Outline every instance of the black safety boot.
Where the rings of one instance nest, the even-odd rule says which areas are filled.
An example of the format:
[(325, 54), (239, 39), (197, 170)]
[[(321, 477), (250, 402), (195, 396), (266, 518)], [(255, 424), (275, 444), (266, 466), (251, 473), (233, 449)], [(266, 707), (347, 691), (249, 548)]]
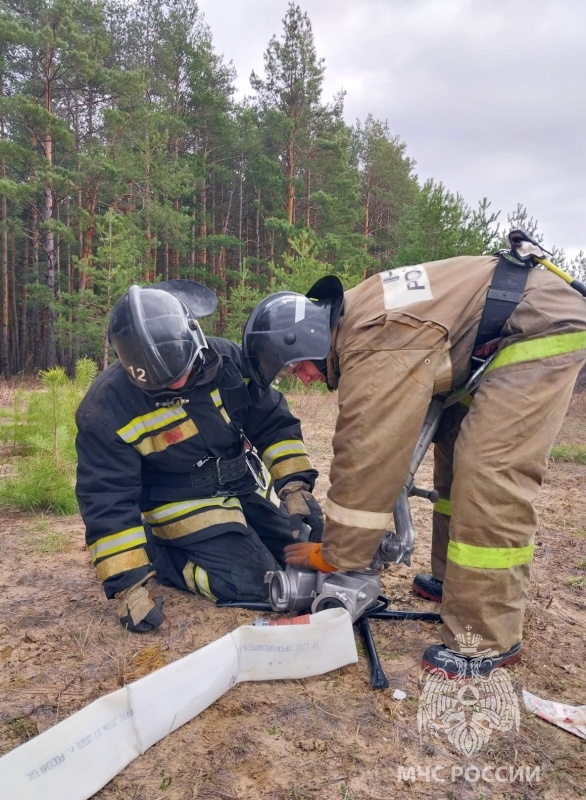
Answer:
[(425, 671), (444, 675), (449, 679), (462, 678), (488, 677), (495, 669), (516, 663), (521, 658), (522, 643), (518, 643), (502, 654), (467, 656), (448, 648), (444, 645), (432, 645), (425, 650), (422, 657), (422, 666)]
[(412, 588), (414, 592), (428, 600), (440, 603), (442, 602), (443, 588), (443, 582), (427, 574), (420, 573), (416, 575), (413, 581)]

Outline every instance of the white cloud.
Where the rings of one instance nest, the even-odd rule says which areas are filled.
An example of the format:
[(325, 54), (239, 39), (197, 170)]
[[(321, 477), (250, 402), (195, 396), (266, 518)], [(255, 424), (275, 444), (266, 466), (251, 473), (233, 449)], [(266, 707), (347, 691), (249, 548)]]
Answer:
[[(586, 172), (586, 107), (582, 99), (586, 60), (583, 32), (586, 28), (586, 4), (574, 0), (380, 0), (307, 0), (299, 3), (312, 22), (318, 56), (326, 59), (325, 99), (330, 99), (341, 87), (346, 90), (345, 112), (347, 121), (364, 120), (368, 113), (388, 122), (391, 130), (406, 142), (408, 155), (416, 160), (419, 179), (434, 178), (461, 195), (473, 206), (486, 195), (495, 210), (502, 210), (501, 221), (521, 203), (536, 220), (547, 243), (573, 252), (586, 246), (586, 204), (581, 183)], [(241, 94), (250, 94), (250, 70), (263, 71), (263, 54), (272, 35), (281, 36), (287, 0), (200, 0), (199, 5), (211, 28), (217, 50), (233, 61), (239, 75), (237, 86)]]

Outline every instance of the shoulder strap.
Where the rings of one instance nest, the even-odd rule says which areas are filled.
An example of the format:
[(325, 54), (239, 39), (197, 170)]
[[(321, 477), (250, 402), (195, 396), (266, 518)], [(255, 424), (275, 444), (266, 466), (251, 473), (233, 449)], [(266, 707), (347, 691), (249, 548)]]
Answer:
[(474, 346), (474, 350), (492, 340), (500, 337), (503, 328), (522, 298), (526, 284), (529, 269), (528, 265), (511, 259), (506, 253), (500, 252), (497, 264), (490, 287), (489, 287)]

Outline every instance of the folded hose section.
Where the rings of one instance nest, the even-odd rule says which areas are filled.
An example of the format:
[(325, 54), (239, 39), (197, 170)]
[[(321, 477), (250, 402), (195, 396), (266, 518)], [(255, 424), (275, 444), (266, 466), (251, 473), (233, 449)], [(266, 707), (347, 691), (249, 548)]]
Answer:
[(331, 608), (307, 617), (306, 624), (286, 625), (242, 626), (196, 651), (96, 701), (0, 758), (0, 784), (2, 796), (14, 800), (88, 800), (132, 761), (157, 742), (195, 717), (236, 684), (247, 681), (261, 681), (304, 678), (322, 674), (358, 661), (351, 619), (346, 609)]

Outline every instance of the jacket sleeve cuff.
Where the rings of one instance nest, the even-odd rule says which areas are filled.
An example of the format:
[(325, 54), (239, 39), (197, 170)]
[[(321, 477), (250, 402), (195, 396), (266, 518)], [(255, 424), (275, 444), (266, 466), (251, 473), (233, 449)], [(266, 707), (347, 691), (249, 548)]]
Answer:
[(318, 544), (308, 553), (308, 559), (314, 568), (322, 572), (329, 573), (338, 571), (339, 570), (324, 560), (321, 554), (322, 544)]
[(302, 481), (308, 485), (310, 491), (313, 491), (317, 476), (317, 470), (309, 470), (306, 472), (301, 472), (293, 473), (279, 479), (273, 479), (277, 495), (286, 484), (292, 481)]

